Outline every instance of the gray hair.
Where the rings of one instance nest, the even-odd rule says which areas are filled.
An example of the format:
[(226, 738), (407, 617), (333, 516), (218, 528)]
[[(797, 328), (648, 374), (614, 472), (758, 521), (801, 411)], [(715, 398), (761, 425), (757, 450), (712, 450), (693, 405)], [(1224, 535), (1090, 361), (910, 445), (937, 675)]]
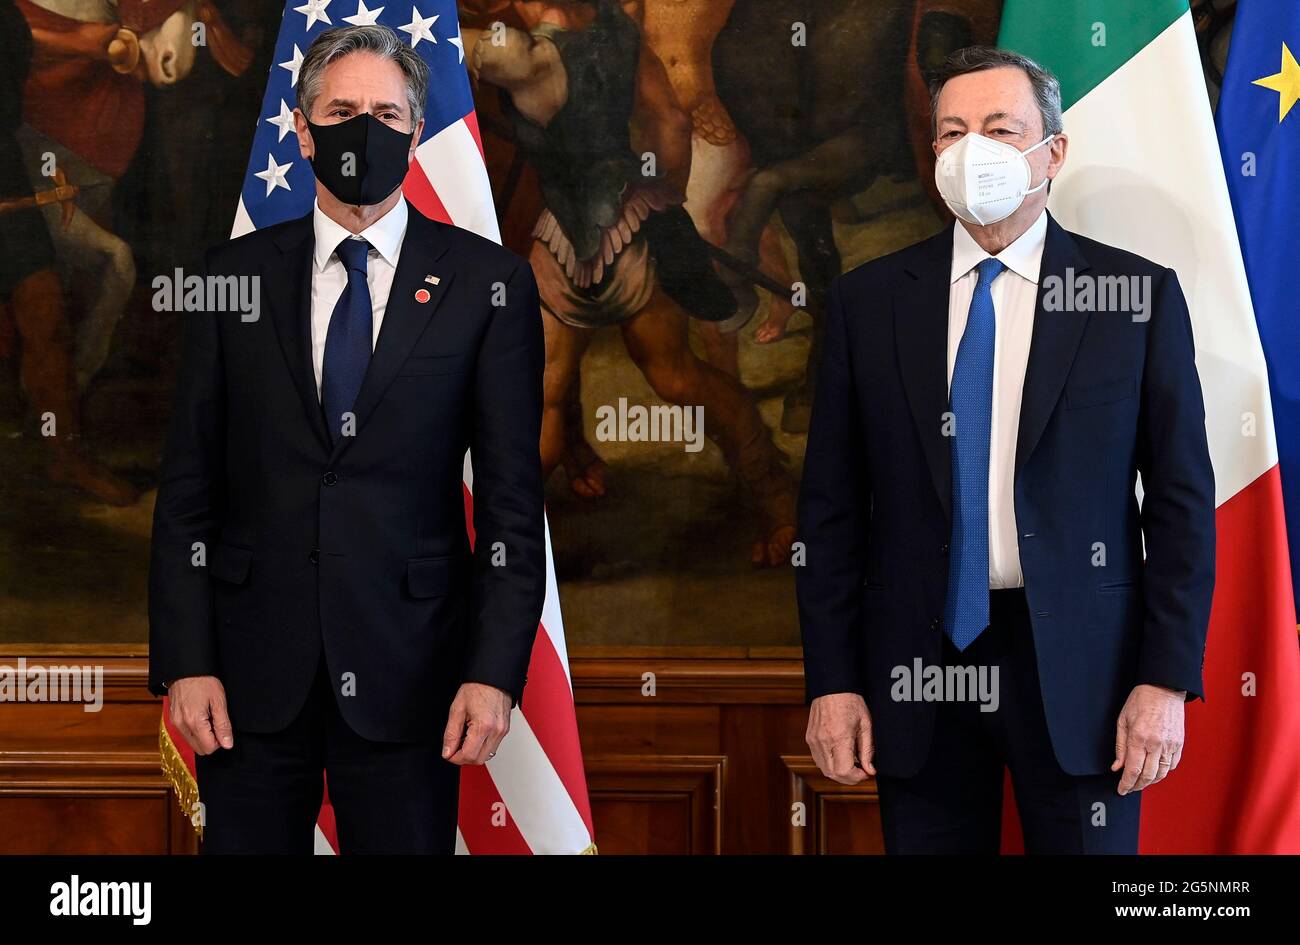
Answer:
[(1042, 120), (1045, 136), (1062, 133), (1063, 125), (1060, 85), (1056, 77), (1049, 71), (1030, 58), (1010, 51), (989, 46), (972, 46), (954, 51), (940, 67), (929, 76), (929, 83), (932, 139), (937, 138), (937, 109), (940, 92), (949, 80), (958, 76), (1000, 67), (1013, 67), (1021, 69), (1029, 79)]
[(319, 93), (324, 71), (329, 64), (352, 53), (367, 52), (395, 62), (404, 74), (412, 127), (422, 118), (430, 81), (429, 69), (421, 56), (403, 42), (392, 28), (381, 25), (357, 25), (326, 30), (317, 36), (303, 56), (296, 89), (298, 107), (310, 118), (312, 106)]

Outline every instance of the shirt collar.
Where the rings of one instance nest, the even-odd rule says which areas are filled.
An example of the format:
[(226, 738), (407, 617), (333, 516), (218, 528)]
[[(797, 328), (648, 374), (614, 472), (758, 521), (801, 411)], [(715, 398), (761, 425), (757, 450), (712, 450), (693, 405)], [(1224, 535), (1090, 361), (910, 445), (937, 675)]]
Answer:
[[(396, 265), (397, 255), (408, 223), (408, 211), (404, 196), (386, 213), (359, 234), (392, 266)], [(314, 258), (317, 271), (323, 271), (340, 242), (352, 235), (348, 230), (324, 214), (317, 200), (314, 204), (313, 215), (313, 226), (315, 238)]]
[[(1025, 232), (996, 256), (1007, 268), (1031, 283), (1038, 284), (1047, 228), (1047, 213), (1045, 209)], [(955, 283), (991, 255), (978, 245), (959, 220), (954, 226), (953, 251), (951, 274), (951, 282)]]

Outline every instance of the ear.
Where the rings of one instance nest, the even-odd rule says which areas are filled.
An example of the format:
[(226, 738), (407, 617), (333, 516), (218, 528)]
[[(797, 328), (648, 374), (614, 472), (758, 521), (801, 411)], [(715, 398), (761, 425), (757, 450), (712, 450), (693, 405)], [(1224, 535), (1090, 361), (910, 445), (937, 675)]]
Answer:
[(314, 155), (314, 145), (306, 118), (301, 109), (295, 108), (293, 112), (294, 126), (299, 146), (300, 154), (304, 159), (311, 159)]
[(1046, 174), (1047, 178), (1051, 179), (1057, 176), (1063, 168), (1068, 150), (1068, 136), (1062, 132), (1056, 135), (1048, 146), (1049, 150), (1050, 161)]
[(414, 161), (416, 150), (420, 144), (422, 132), (425, 125), (425, 121), (422, 117), (416, 124), (413, 130), (411, 142), (411, 146), (408, 152), (408, 163)]

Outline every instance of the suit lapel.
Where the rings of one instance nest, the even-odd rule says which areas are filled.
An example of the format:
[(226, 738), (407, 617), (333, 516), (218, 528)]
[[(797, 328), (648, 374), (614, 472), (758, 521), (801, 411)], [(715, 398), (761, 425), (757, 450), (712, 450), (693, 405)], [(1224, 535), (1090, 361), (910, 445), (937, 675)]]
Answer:
[[(408, 204), (408, 223), (376, 345), (353, 409), (358, 436), (364, 429), (368, 418), (378, 404), (443, 299), (452, 281), (453, 272), (434, 268), (434, 263), (450, 248), (445, 225), (429, 220)], [(337, 459), (356, 437), (344, 436), (334, 445), (331, 460)], [(436, 285), (425, 281), (426, 275), (436, 275), (440, 279)], [(428, 300), (421, 301), (424, 292), (428, 293)]]
[(912, 281), (904, 283), (902, 293), (894, 303), (897, 355), (910, 410), (920, 438), (933, 484), (946, 516), (951, 519), (951, 445), (949, 437), (944, 436), (944, 415), (949, 409), (947, 382), (947, 335), (953, 235), (953, 229), (950, 225), (941, 232), (918, 246), (916, 256), (904, 267)]
[(1061, 394), (1088, 320), (1088, 313), (1072, 311), (1044, 311), (1044, 294), (1050, 277), (1061, 280), (1068, 292), (1070, 284), (1067, 269), (1079, 274), (1091, 267), (1072, 237), (1049, 215), (1038, 288), (1030, 350), (1024, 383), (1018, 430), (1015, 469), (1017, 475), (1037, 445)]
[(311, 213), (285, 226), (276, 236), (274, 242), (281, 255), (277, 265), (266, 269), (285, 274), (276, 278), (264, 278), (272, 319), (290, 374), (302, 400), (309, 421), (324, 447), (329, 448), (329, 439), (318, 397), (311, 353), (310, 319), (312, 264), (314, 245)]

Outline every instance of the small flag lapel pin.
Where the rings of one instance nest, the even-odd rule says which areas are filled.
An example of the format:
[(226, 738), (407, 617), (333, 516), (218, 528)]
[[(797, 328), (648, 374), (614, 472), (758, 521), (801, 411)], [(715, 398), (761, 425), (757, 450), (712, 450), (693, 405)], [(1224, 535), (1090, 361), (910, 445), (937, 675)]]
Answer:
[(436, 286), (440, 284), (440, 278), (435, 275), (425, 275), (425, 282)]

